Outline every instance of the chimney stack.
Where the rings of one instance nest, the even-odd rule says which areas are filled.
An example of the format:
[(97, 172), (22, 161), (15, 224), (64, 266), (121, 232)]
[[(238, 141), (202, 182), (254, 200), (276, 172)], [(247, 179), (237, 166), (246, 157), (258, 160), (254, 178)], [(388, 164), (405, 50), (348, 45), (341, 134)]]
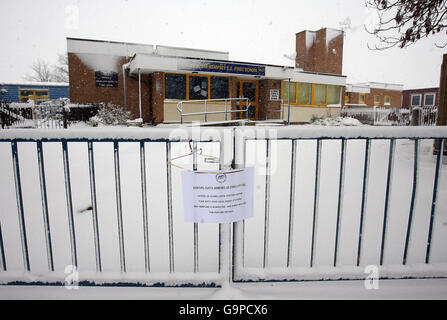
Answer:
[(304, 71), (342, 75), (343, 46), (343, 31), (334, 29), (323, 28), (317, 31), (303, 31), (296, 34), (296, 68), (302, 68)]

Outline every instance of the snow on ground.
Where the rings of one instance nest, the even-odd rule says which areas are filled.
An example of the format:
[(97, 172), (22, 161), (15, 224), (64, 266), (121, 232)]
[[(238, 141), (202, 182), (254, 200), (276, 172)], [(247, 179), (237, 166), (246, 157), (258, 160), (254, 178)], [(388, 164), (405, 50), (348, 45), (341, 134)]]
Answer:
[[(447, 297), (445, 279), (425, 280), (380, 280), (381, 290), (364, 290), (363, 281), (311, 282), (288, 284), (249, 284), (219, 289), (89, 288), (68, 291), (64, 288), (45, 288), (0, 286), (0, 297), (94, 297), (98, 295), (114, 297), (124, 290), (136, 298), (254, 298), (383, 298), (424, 298), (422, 292), (433, 298)], [(127, 270), (132, 273), (144, 273), (144, 257), (139, 154), (139, 143), (120, 143), (121, 183)], [(146, 146), (146, 162), (148, 195), (151, 272), (162, 275), (169, 269), (167, 223), (165, 142), (148, 142)], [(112, 142), (94, 142), (99, 228), (104, 273), (116, 274), (120, 272)], [(401, 265), (405, 239), (412, 185), (414, 140), (397, 140), (385, 255), (385, 265)], [(89, 181), (87, 145), (80, 142), (70, 142), (69, 149), (73, 204), (79, 264), (80, 278), (95, 271), (95, 256)], [(298, 141), (297, 156), (292, 266), (298, 270), (309, 266), (315, 173), (315, 141)], [(290, 140), (272, 144), (269, 262), (271, 268), (284, 268), (286, 264), (290, 174)], [(340, 154), (340, 141), (323, 141), (319, 207), (317, 226), (317, 245), (315, 263), (317, 267), (330, 266), (333, 260)], [(44, 155), (51, 231), (56, 272), (63, 273), (65, 267), (71, 263), (61, 144), (57, 142), (44, 143)], [(24, 142), (18, 144), (31, 267), (34, 273), (45, 275), (47, 263), (35, 142)], [(347, 143), (346, 169), (339, 257), (340, 266), (354, 266), (357, 252), (363, 170), (364, 140), (352, 140)], [(389, 142), (385, 140), (373, 140), (371, 144), (370, 176), (363, 239), (362, 266), (378, 264), (383, 217)], [(8, 271), (23, 271), (10, 144), (0, 142), (0, 214)], [(246, 221), (245, 248), (245, 270), (262, 270), (265, 191), (265, 141), (247, 141), (247, 166), (255, 166), (255, 217)], [(409, 265), (417, 265), (424, 262), (433, 187), (435, 159), (432, 153), (433, 140), (423, 140), (420, 146), (419, 183), (408, 261)], [(183, 221), (180, 169), (172, 166), (175, 272), (193, 272), (193, 225)], [(447, 215), (447, 167), (442, 168), (432, 248), (432, 263), (446, 263)], [(218, 225), (200, 224), (199, 229), (199, 266), (201, 272), (215, 273), (218, 266)], [(188, 153), (188, 143), (173, 143), (171, 157)], [(219, 156), (218, 143), (201, 143), (205, 154)], [(199, 169), (217, 170), (217, 164), (206, 163), (199, 156)], [(191, 157), (178, 159), (176, 164), (185, 168), (192, 168)], [(141, 136), (137, 131), (146, 129), (133, 128), (124, 130), (132, 135)], [(98, 132), (108, 133), (105, 128), (97, 128)], [(67, 131), (76, 135), (76, 128)]]
[(296, 283), (279, 283), (234, 285), (216, 289), (212, 288), (149, 288), (127, 287), (81, 287), (69, 290), (63, 287), (19, 286), (0, 286), (0, 299), (123, 299), (168, 300), (175, 299), (200, 300), (204, 299), (211, 300), (264, 300), (315, 299), (347, 299), (351, 300), (380, 299), (393, 300), (412, 299), (425, 300), (447, 299), (447, 279), (414, 279), (410, 280), (380, 280), (378, 289), (365, 289), (363, 281), (300, 282)]

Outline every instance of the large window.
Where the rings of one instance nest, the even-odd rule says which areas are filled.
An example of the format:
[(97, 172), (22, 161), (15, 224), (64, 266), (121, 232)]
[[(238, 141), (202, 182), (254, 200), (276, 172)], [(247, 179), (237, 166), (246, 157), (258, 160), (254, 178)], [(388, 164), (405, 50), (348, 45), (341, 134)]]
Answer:
[(326, 87), (325, 85), (315, 84), (314, 87), (314, 104), (321, 105), (326, 104)]
[(434, 106), (435, 98), (435, 94), (433, 93), (428, 93), (424, 95), (424, 105), (427, 106)]
[[(288, 103), (289, 95), (289, 83), (288, 81), (284, 81), (282, 87), (282, 98), (284, 102), (284, 103)], [(290, 82), (290, 103), (296, 103), (296, 83), (292, 82)]]
[(177, 99), (182, 100), (186, 99), (186, 75), (180, 74), (165, 74), (165, 99)]
[[(314, 105), (324, 106), (331, 105), (340, 105), (341, 101), (341, 93), (340, 86), (319, 84), (306, 83), (298, 82), (290, 82), (290, 103), (297, 105), (309, 106)], [(284, 103), (288, 103), (289, 83), (288, 81), (282, 81), (282, 99)]]
[(20, 102), (26, 102), (30, 100), (33, 100), (35, 104), (37, 104), (43, 101), (45, 101), (49, 100), (49, 90), (47, 89), (21, 89), (20, 91), (19, 89), (19, 94)]
[(413, 94), (415, 95), (411, 95), (411, 106), (414, 107), (421, 106), (421, 94)]
[(330, 105), (336, 105), (340, 104), (340, 89), (338, 86), (328, 85), (328, 91), (327, 104)]
[(190, 76), (189, 79), (189, 100), (193, 100), (208, 99), (208, 77), (198, 76)]
[(389, 95), (386, 95), (384, 99), (384, 104), (386, 105), (390, 105), (391, 103), (390, 102), (391, 100)]
[(311, 104), (312, 102), (312, 84), (308, 83), (298, 83), (298, 104), (302, 104), (304, 105)]
[(211, 99), (221, 99), (228, 98), (229, 96), (229, 81), (227, 77), (223, 77), (211, 76), (210, 79), (210, 85)]
[(221, 99), (229, 98), (229, 78), (227, 77), (221, 76), (178, 74), (165, 73), (164, 99), (187, 100)]

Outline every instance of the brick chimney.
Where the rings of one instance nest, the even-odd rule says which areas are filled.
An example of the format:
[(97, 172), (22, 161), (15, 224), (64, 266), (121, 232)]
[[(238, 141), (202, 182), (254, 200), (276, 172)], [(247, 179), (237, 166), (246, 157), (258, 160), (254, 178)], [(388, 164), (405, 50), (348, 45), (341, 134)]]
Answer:
[(323, 28), (317, 31), (303, 31), (296, 34), (296, 67), (301, 68), (305, 71), (342, 75), (343, 44), (343, 31), (334, 29)]

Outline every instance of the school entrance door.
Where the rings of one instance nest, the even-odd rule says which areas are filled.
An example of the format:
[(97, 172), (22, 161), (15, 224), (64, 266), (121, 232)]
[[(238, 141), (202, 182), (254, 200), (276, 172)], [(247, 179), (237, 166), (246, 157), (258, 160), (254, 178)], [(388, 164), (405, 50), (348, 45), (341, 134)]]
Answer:
[[(248, 98), (250, 102), (251, 108), (249, 112), (249, 119), (254, 120), (258, 120), (258, 100), (259, 82), (256, 80), (239, 80), (237, 88), (237, 97), (242, 98)], [(238, 104), (238, 110), (246, 108), (246, 102), (242, 101)], [(237, 119), (245, 118), (245, 115), (241, 115), (240, 113), (236, 113)]]

